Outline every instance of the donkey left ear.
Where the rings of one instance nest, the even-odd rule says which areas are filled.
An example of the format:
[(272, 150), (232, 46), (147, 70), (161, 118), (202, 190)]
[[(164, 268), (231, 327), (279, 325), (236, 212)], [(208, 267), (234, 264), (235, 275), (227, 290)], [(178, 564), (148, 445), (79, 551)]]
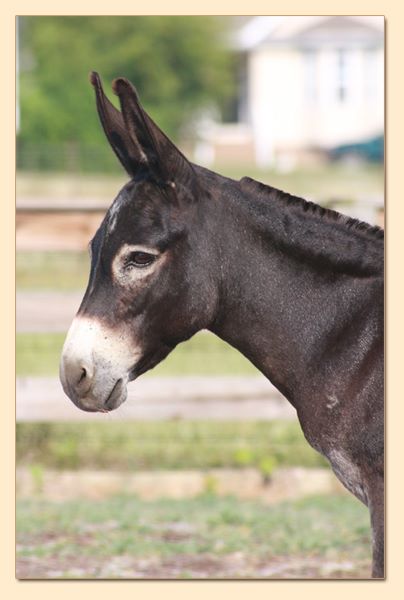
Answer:
[(112, 87), (114, 92), (119, 98), (122, 114), (128, 131), (132, 138), (136, 139), (146, 158), (147, 167), (156, 179), (162, 183), (172, 185), (177, 181), (186, 182), (193, 178), (193, 167), (187, 159), (154, 122), (142, 107), (136, 90), (129, 80), (125, 78), (118, 78), (113, 81)]

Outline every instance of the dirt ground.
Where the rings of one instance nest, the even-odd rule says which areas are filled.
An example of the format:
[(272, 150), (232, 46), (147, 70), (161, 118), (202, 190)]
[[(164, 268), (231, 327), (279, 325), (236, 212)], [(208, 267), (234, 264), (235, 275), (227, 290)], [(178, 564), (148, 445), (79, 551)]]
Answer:
[[(91, 545), (91, 530), (87, 533), (66, 535), (46, 534), (24, 536), (24, 543), (17, 543), (17, 551), (27, 551), (37, 545), (47, 549), (55, 548), (55, 554), (50, 556), (21, 556), (17, 558), (16, 569), (16, 578), (21, 579), (143, 579), (149, 580), (168, 579), (369, 579), (370, 561), (365, 559), (348, 560), (343, 558), (331, 560), (323, 556), (307, 555), (270, 556), (265, 560), (240, 551), (224, 555), (208, 553), (193, 555), (187, 555), (180, 552), (175, 556), (163, 557), (151, 556), (140, 558), (124, 554), (107, 557), (87, 556), (83, 553), (77, 566), (77, 556), (58, 552), (58, 546), (71, 543), (78, 544), (83, 549)], [(183, 531), (173, 527), (163, 532), (162, 540), (180, 544), (195, 535), (191, 529)]]
[(323, 558), (302, 556), (270, 557), (266, 560), (254, 560), (240, 552), (222, 556), (206, 554), (196, 556), (178, 555), (173, 558), (160, 559), (154, 558), (137, 559), (130, 556), (112, 556), (108, 558), (80, 557), (80, 567), (72, 567), (72, 557), (22, 557), (18, 559), (16, 573), (18, 579), (179, 579), (369, 579), (370, 564), (367, 560), (356, 563), (348, 561), (330, 561)]

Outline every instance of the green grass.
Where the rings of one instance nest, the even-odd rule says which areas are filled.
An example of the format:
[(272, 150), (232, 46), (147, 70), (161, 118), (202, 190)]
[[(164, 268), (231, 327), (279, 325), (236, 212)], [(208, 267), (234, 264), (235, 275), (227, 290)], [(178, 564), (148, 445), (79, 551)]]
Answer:
[(60, 292), (74, 290), (85, 292), (89, 274), (90, 263), (88, 253), (84, 252), (27, 252), (16, 252), (16, 283), (18, 291), (27, 290), (56, 291)]
[[(180, 345), (161, 363), (148, 373), (145, 377), (166, 376), (199, 375), (234, 375), (253, 376), (258, 374), (257, 369), (243, 356), (236, 350), (214, 335), (202, 331), (186, 342)], [(16, 368), (17, 376), (57, 376), (60, 357), (65, 337), (65, 333), (18, 333), (16, 337)]]
[[(326, 201), (332, 198), (338, 197), (351, 199), (358, 195), (362, 196), (368, 194), (383, 194), (384, 178), (383, 165), (362, 164), (348, 165), (341, 163), (329, 164), (297, 169), (284, 173), (271, 169), (260, 169), (253, 165), (247, 164), (216, 164), (211, 169), (237, 180), (244, 176), (249, 176), (299, 196), (309, 195)], [(90, 196), (113, 199), (118, 191), (124, 184), (127, 179), (124, 175), (87, 174), (45, 173), (38, 173), (19, 171), (17, 177), (17, 195), (26, 196), (56, 196), (69, 198)]]
[[(155, 557), (161, 559), (183, 555), (213, 554), (217, 557), (239, 552), (253, 560), (263, 560), (277, 556), (295, 555), (318, 556), (329, 559), (345, 557), (352, 561), (368, 559), (370, 550), (369, 518), (367, 509), (353, 498), (342, 496), (329, 496), (313, 497), (268, 507), (256, 501), (239, 500), (233, 497), (221, 498), (207, 494), (191, 499), (181, 500), (163, 499), (146, 502), (131, 496), (118, 496), (99, 501), (80, 500), (58, 503), (42, 500), (22, 500), (17, 503), (17, 524), (18, 556), (53, 557), (58, 556), (69, 557), (78, 565), (83, 557), (106, 557), (125, 555), (142, 558)], [(180, 523), (188, 525), (182, 535), (170, 535), (173, 525)]]
[(60, 357), (65, 337), (65, 333), (57, 334), (51, 333), (47, 334), (27, 333), (17, 333), (16, 338), (16, 376), (40, 375), (57, 376)]
[(233, 468), (255, 467), (261, 469), (265, 476), (267, 465), (283, 467), (298, 465), (306, 467), (324, 466), (328, 464), (323, 457), (308, 445), (298, 423), (286, 421), (256, 422), (179, 421), (159, 422), (109, 422), (98, 423), (17, 423), (16, 449), (18, 465), (32, 465), (36, 468), (73, 469), (81, 468), (130, 471), (137, 470)]
[(302, 197), (312, 198), (321, 204), (326, 205), (337, 200), (345, 202), (368, 196), (384, 195), (384, 171), (382, 165), (362, 164), (349, 165), (336, 163), (336, 164), (321, 165), (310, 168), (300, 168), (287, 173), (271, 170), (261, 170), (254, 166), (247, 166), (243, 169), (237, 166), (227, 165), (217, 168), (220, 173), (236, 179), (246, 175), (289, 193)]
[(116, 175), (99, 173), (93, 174), (86, 174), (76, 173), (72, 174), (56, 172), (26, 171), (17, 171), (16, 188), (17, 196), (34, 197), (55, 197), (71, 199), (77, 197), (99, 197), (103, 198), (110, 197), (112, 201), (121, 187), (127, 182), (128, 178), (125, 174), (121, 172)]

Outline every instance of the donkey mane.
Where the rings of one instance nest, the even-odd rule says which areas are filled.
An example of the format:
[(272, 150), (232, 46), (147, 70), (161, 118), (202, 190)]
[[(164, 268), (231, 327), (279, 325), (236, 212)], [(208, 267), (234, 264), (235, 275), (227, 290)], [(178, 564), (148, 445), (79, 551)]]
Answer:
[(282, 249), (295, 257), (297, 261), (307, 263), (310, 267), (320, 271), (335, 272), (362, 277), (381, 276), (383, 272), (384, 231), (380, 228), (341, 214), (333, 210), (324, 208), (314, 203), (292, 195), (247, 177), (239, 181), (239, 188), (249, 199), (247, 210), (253, 218), (257, 228), (270, 242), (272, 246)]
[(265, 198), (270, 201), (278, 200), (292, 207), (296, 207), (304, 213), (309, 213), (317, 216), (321, 219), (325, 219), (339, 223), (350, 229), (360, 232), (371, 238), (384, 240), (384, 230), (380, 227), (371, 225), (358, 219), (347, 216), (329, 208), (325, 208), (315, 203), (293, 195), (268, 185), (264, 184), (249, 177), (243, 177), (240, 181), (241, 186)]

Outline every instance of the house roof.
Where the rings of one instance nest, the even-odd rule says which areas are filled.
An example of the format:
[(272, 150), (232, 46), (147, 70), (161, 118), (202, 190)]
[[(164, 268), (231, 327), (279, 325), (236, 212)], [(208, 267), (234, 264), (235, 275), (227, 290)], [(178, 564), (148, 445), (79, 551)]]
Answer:
[(346, 28), (354, 28), (366, 32), (368, 36), (374, 36), (382, 39), (384, 28), (384, 16), (336, 16), (328, 15), (326, 16), (257, 16), (250, 19), (237, 31), (234, 40), (234, 44), (237, 49), (247, 51), (257, 47), (267, 42), (278, 43), (283, 43), (304, 38), (310, 31), (332, 27), (334, 30)]

